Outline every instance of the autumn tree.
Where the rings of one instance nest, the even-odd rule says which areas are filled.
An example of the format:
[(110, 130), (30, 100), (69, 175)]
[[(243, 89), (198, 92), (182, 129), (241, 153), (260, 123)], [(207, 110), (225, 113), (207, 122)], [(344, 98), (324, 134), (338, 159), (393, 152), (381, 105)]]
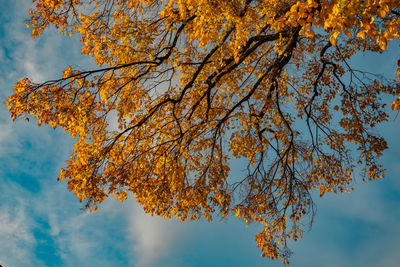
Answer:
[[(62, 33), (81, 36), (82, 54), (91, 56), (99, 68), (84, 71), (66, 68), (59, 79), (37, 83), (26, 78), (16, 83), (13, 94), (6, 102), (13, 118), (34, 116), (39, 123), (62, 128), (77, 140), (65, 168), (60, 171), (59, 180), (66, 180), (68, 187), (88, 208), (97, 210), (99, 205), (108, 195), (124, 201), (130, 191), (148, 213), (185, 220), (211, 219), (234, 215), (248, 222), (258, 222), (264, 227), (255, 237), (263, 256), (288, 262), (288, 241), (302, 236), (302, 228), (313, 218), (314, 208), (310, 193), (318, 190), (321, 196), (328, 192), (343, 192), (351, 190), (354, 175), (359, 171), (364, 179), (371, 180), (384, 177), (384, 169), (378, 160), (388, 143), (374, 129), (389, 118), (382, 97), (386, 93), (396, 99), (400, 92), (399, 80), (390, 81), (352, 68), (350, 60), (355, 54), (365, 51), (382, 53), (391, 41), (399, 39), (400, 19), (399, 0), (150, 0), (34, 0), (35, 8), (29, 12), (33, 38), (40, 36), (44, 29), (52, 25)], [(236, 157), (247, 163), (245, 172), (230, 175), (230, 163)], [(400, 99), (392, 103), (392, 109), (400, 109)], [(109, 128), (116, 113), (117, 127)]]

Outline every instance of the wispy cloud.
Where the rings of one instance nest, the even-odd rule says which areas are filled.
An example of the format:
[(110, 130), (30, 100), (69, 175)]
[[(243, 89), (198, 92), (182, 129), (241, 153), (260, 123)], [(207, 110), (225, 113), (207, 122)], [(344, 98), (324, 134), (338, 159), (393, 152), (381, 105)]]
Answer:
[[(159, 260), (165, 257), (173, 251), (177, 244), (177, 241), (181, 238), (184, 233), (184, 229), (183, 225), (171, 220), (164, 219), (160, 217), (150, 215), (145, 213), (141, 207), (136, 204), (131, 210), (129, 228), (131, 239), (133, 243), (133, 249), (135, 253), (135, 258), (132, 262), (132, 266), (141, 267), (159, 266)], [(166, 266), (166, 262), (162, 265)]]
[(37, 243), (34, 234), (34, 230), (37, 225), (33, 217), (32, 218), (31, 208), (29, 200), (32, 195), (30, 192), (11, 182), (3, 181), (0, 185), (0, 240), (0, 263), (7, 267), (20, 266), (32, 266), (43, 264), (35, 257), (34, 250)]
[(26, 214), (24, 208), (20, 205), (10, 211), (10, 207), (3, 207), (0, 211), (0, 261), (6, 266), (17, 266), (23, 264), (30, 263), (32, 256), (32, 249), (35, 245), (35, 241), (28, 223), (30, 221), (32, 226), (32, 222)]

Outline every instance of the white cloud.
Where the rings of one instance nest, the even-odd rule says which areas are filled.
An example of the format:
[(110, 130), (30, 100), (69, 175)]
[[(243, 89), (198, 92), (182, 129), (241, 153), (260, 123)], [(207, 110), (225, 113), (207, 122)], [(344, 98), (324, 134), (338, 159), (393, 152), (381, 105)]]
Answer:
[(34, 247), (35, 241), (28, 223), (27, 222), (31, 221), (26, 214), (23, 207), (19, 206), (13, 210), (11, 210), (7, 207), (3, 207), (0, 211), (0, 259), (5, 266), (20, 266), (31, 262), (32, 258), (32, 248)]
[(13, 131), (12, 125), (10, 121), (0, 124), (0, 157), (7, 157), (11, 154), (14, 154), (20, 152), (20, 146)]
[(131, 239), (134, 244), (133, 248), (136, 255), (132, 265), (136, 267), (141, 267), (160, 266), (158, 261), (172, 252), (177, 244), (177, 241), (181, 238), (184, 233), (184, 225), (172, 220), (150, 215), (145, 213), (141, 207), (137, 204), (136, 204), (131, 210), (129, 230), (131, 237)]
[(30, 193), (13, 183), (3, 181), (0, 185), (0, 204), (0, 264), (6, 267), (31, 266), (39, 266), (43, 264), (34, 256), (34, 250), (37, 243), (34, 234), (34, 230), (37, 225), (32, 216), (29, 199), (31, 195)]
[(355, 186), (355, 190), (349, 194), (345, 193), (336, 195), (326, 195), (321, 200), (316, 199), (320, 204), (324, 206), (325, 212), (328, 211), (339, 214), (344, 218), (346, 217), (363, 221), (367, 223), (378, 224), (390, 214), (387, 206), (383, 202), (380, 189), (381, 181), (376, 181), (368, 183), (360, 183)]
[(37, 63), (31, 58), (27, 57), (25, 60), (25, 62), (23, 64), (23, 69), (26, 71), (24, 71), (29, 78), (34, 81), (43, 81), (44, 79), (42, 72), (39, 71), (40, 68), (39, 67)]
[(293, 265), (310, 267), (319, 266), (382, 266), (395, 267), (400, 255), (393, 250), (398, 250), (398, 240), (400, 240), (400, 232), (398, 228), (398, 219), (400, 215), (400, 211), (397, 207), (398, 202), (385, 199), (385, 195), (388, 191), (388, 185), (384, 180), (357, 184), (355, 191), (350, 194), (332, 195), (326, 195), (322, 198), (314, 197), (318, 210), (313, 227), (310, 232), (306, 232), (303, 239), (292, 245), (293, 253)]
[(77, 199), (68, 192), (65, 187), (65, 183), (57, 183), (54, 178), (53, 182), (45, 179), (42, 183), (40, 192), (36, 197), (32, 199), (35, 214), (40, 217), (45, 219), (48, 223), (49, 227), (48, 234), (53, 239), (55, 246), (55, 250), (60, 257), (65, 266), (78, 266), (85, 262), (91, 261), (95, 262), (96, 257), (94, 249), (96, 248), (96, 242), (101, 241), (94, 238), (97, 236), (90, 236), (90, 233), (96, 229), (93, 223), (93, 214), (79, 211), (79, 205)]

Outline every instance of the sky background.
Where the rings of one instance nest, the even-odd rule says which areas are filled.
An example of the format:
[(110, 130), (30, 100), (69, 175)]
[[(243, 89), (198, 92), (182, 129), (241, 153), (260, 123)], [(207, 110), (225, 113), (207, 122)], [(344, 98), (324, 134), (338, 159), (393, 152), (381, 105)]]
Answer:
[[(280, 266), (279, 262), (261, 258), (254, 237), (261, 228), (256, 225), (246, 226), (234, 217), (209, 223), (204, 222), (180, 223), (174, 220), (167, 220), (146, 215), (132, 198), (122, 204), (114, 199), (105, 201), (99, 212), (89, 213), (79, 210), (83, 206), (72, 193), (67, 190), (65, 182), (57, 182), (58, 170), (64, 166), (73, 145), (73, 139), (60, 130), (53, 130), (48, 127), (37, 127), (35, 122), (11, 121), (6, 107), (3, 103), (11, 93), (14, 83), (26, 76), (38, 81), (58, 77), (61, 70), (67, 66), (90, 66), (89, 58), (81, 57), (78, 37), (68, 38), (53, 31), (48, 31), (38, 39), (31, 39), (29, 30), (23, 23), (32, 4), (29, 0), (0, 0), (0, 145), (0, 263), (3, 267), (34, 266), (142, 266)], [(400, 261), (400, 144), (399, 140), (400, 118), (395, 119), (396, 112), (391, 112), (394, 116), (378, 130), (385, 137), (389, 144), (382, 161), (387, 169), (386, 179), (364, 183), (356, 176), (355, 191), (350, 194), (314, 196), (317, 211), (311, 231), (306, 231), (303, 238), (291, 246), (294, 253), (291, 259), (292, 266), (379, 266), (396, 267)], [(352, 63), (358, 68), (377, 72), (390, 77), (394, 75), (396, 60), (400, 58), (399, 45), (393, 45), (382, 55), (366, 55), (355, 58)], [(389, 106), (393, 99), (387, 99)]]

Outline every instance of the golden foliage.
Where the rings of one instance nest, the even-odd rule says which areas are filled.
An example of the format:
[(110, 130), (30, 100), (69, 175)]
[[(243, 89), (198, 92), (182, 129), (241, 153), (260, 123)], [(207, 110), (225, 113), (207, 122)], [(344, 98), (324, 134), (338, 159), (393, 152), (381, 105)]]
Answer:
[[(288, 264), (288, 241), (301, 236), (305, 218), (312, 218), (314, 210), (310, 192), (315, 189), (323, 195), (327, 192), (345, 192), (350, 190), (356, 166), (361, 166), (363, 177), (370, 180), (384, 177), (384, 169), (377, 161), (388, 144), (372, 130), (388, 118), (381, 100), (382, 93), (398, 97), (400, 90), (398, 81), (384, 84), (379, 78), (352, 69), (347, 60), (360, 51), (383, 52), (391, 40), (399, 38), (400, 19), (399, 0), (219, 0), (34, 0), (36, 6), (30, 13), (33, 38), (39, 36), (47, 26), (54, 25), (62, 34), (80, 34), (83, 54), (92, 56), (100, 68), (88, 71), (64, 70), (60, 79), (37, 84), (26, 78), (17, 83), (7, 103), (13, 119), (30, 114), (43, 123), (62, 128), (76, 138), (75, 148), (59, 177), (91, 210), (110, 195), (123, 202), (131, 191), (147, 212), (169, 218), (174, 216), (182, 220), (211, 219), (216, 216), (235, 214), (246, 222), (259, 222), (264, 228), (255, 236), (263, 255)], [(248, 168), (244, 177), (229, 177), (231, 158), (247, 158)], [(118, 129), (109, 130), (110, 116), (117, 113)], [(400, 98), (393, 103), (392, 109), (400, 109)]]

